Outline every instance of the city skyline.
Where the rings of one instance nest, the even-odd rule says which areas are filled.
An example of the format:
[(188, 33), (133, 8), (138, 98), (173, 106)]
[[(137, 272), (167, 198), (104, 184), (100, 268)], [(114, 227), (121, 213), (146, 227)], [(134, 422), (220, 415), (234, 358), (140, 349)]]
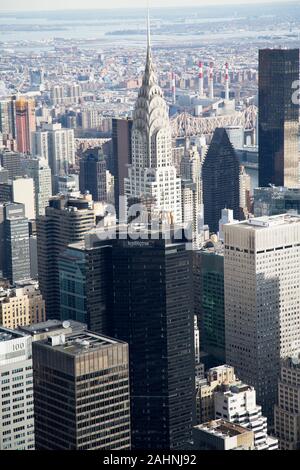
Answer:
[[(72, 451), (101, 450), (111, 451), (101, 463), (138, 468), (139, 463), (177, 465), (205, 463), (202, 450), (300, 450), (300, 166), (300, 118), (295, 89), (299, 76), (300, 34), (300, 3), (265, 0), (196, 0), (165, 0), (162, 7), (157, 0), (96, 2), (29, 0), (24, 8), (20, 0), (0, 3), (0, 450)], [(132, 451), (129, 457), (115, 456), (114, 450)], [(99, 461), (100, 453), (89, 455)]]

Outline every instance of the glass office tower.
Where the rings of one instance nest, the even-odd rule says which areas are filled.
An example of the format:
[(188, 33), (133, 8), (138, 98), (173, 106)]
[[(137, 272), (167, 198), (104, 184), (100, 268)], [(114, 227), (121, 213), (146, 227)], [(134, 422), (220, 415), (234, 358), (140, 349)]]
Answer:
[(299, 104), (296, 99), (298, 85), (296, 83), (299, 79), (299, 49), (264, 49), (259, 51), (259, 187), (265, 187), (271, 184), (276, 186), (295, 187), (299, 186), (298, 161), (298, 138), (299, 116)]

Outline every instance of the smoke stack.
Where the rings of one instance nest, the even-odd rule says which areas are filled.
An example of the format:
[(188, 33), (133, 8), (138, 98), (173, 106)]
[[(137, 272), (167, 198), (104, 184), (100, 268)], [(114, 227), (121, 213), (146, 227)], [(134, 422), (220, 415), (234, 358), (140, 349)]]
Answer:
[(225, 65), (226, 69), (225, 74), (225, 100), (229, 100), (229, 66), (227, 62)]
[(201, 61), (199, 64), (199, 95), (202, 97), (204, 94), (204, 88), (203, 71), (203, 66)]
[(172, 96), (172, 101), (175, 106), (176, 103), (176, 78), (174, 72), (172, 72), (171, 86)]
[(209, 98), (212, 99), (214, 98), (214, 85), (213, 68), (213, 64), (211, 61), (209, 68)]

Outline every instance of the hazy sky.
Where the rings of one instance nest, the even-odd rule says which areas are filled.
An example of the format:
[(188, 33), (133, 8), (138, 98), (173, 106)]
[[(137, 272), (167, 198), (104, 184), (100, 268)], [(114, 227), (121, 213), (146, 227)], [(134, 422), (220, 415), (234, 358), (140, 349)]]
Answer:
[[(0, 10), (27, 10), (34, 9), (38, 10), (65, 9), (76, 9), (81, 8), (86, 9), (93, 8), (98, 9), (102, 8), (139, 7), (147, 6), (147, 0), (64, 0), (0, 0)], [(151, 0), (150, 3), (153, 7), (190, 6), (202, 6), (216, 4), (220, 4), (224, 5), (228, 4), (259, 3), (266, 3), (283, 2), (283, 0)]]

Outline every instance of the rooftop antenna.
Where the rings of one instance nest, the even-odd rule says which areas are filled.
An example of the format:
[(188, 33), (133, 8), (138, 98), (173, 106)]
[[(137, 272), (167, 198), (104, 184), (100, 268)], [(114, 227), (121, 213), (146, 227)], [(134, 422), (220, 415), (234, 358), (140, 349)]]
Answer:
[(147, 52), (146, 69), (149, 72), (152, 67), (152, 63), (151, 44), (151, 37), (150, 18), (150, 13), (149, 0), (147, 2)]
[(151, 1), (147, 0), (147, 44), (148, 52), (150, 52), (151, 46), (151, 38), (150, 21), (150, 2)]

